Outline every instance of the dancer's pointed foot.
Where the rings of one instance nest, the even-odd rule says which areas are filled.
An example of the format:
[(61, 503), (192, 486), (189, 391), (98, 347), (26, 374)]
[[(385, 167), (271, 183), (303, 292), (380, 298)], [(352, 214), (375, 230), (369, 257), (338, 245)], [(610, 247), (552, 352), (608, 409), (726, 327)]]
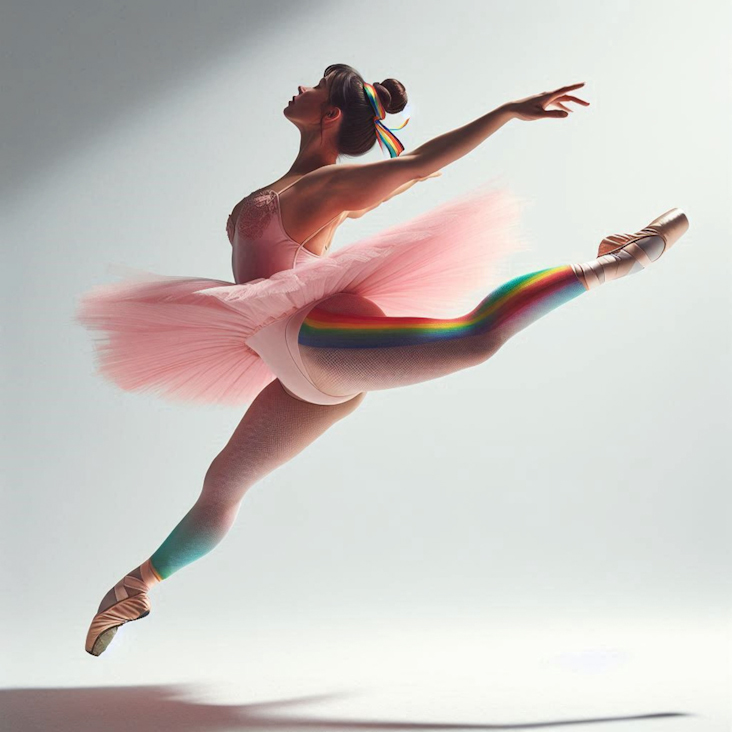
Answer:
[(572, 265), (577, 276), (588, 290), (606, 282), (644, 269), (661, 257), (689, 229), (689, 221), (681, 209), (673, 208), (655, 219), (642, 230), (633, 234), (617, 234), (604, 237), (598, 249), (598, 258), (589, 262)]
[(150, 613), (151, 607), (147, 592), (153, 585), (161, 581), (148, 559), (141, 566), (124, 577), (105, 595), (92, 621), (87, 634), (85, 648), (88, 653), (98, 656), (105, 650), (122, 624), (145, 617)]

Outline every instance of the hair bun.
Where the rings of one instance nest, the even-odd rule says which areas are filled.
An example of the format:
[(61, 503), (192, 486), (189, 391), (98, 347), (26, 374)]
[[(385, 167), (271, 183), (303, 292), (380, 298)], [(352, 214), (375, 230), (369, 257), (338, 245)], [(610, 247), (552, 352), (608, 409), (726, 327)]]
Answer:
[(389, 78), (380, 83), (376, 81), (373, 86), (386, 112), (392, 114), (402, 111), (406, 106), (408, 99), (404, 85), (396, 79)]

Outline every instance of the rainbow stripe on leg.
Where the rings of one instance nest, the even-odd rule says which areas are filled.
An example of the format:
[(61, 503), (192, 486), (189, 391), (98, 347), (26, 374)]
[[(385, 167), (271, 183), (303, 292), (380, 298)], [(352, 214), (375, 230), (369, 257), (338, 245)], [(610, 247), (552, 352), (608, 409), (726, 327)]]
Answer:
[(562, 304), (587, 291), (569, 264), (537, 271), (511, 279), (493, 291), (473, 310), (465, 316), (449, 319), (348, 315), (325, 311), (316, 306), (308, 314), (299, 331), (298, 342), (302, 345), (326, 348), (371, 348), (415, 345), (476, 335), (499, 328), (512, 335)]

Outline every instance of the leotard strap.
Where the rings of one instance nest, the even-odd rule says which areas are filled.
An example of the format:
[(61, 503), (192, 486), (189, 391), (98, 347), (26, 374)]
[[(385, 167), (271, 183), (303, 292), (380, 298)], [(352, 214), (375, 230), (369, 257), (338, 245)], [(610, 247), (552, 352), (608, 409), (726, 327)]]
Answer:
[[(302, 242), (300, 243), (300, 247), (301, 247), (314, 236), (325, 228), (337, 218), (342, 215), (343, 212), (340, 212), (333, 217), (309, 236)], [(303, 176), (292, 182), (279, 191), (274, 191), (278, 197), (278, 206), (279, 204), (279, 196), (285, 191), (299, 181)]]
[(301, 177), (296, 179), (279, 191), (280, 192), (274, 191), (279, 195), (292, 186), (304, 177), (305, 176), (301, 176)]

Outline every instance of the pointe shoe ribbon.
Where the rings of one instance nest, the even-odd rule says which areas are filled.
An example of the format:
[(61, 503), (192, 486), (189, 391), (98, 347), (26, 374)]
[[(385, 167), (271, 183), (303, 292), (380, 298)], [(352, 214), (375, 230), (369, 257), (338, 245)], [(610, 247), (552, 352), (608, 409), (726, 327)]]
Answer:
[[(688, 219), (681, 209), (677, 207), (671, 209), (653, 220), (650, 224), (634, 234), (616, 234), (607, 236), (602, 240), (598, 249), (597, 257), (603, 256), (620, 250), (640, 239), (651, 236), (659, 236), (664, 240), (665, 244), (662, 254), (669, 250), (689, 228), (689, 223)], [(633, 254), (638, 254), (639, 261), (643, 261), (642, 257), (648, 258), (648, 263), (643, 263), (644, 267), (652, 262), (637, 245), (633, 250)]]
[[(634, 234), (615, 234), (604, 237), (599, 246), (597, 259), (574, 267), (576, 272), (588, 290), (598, 286), (604, 282), (622, 277), (639, 268), (645, 269), (662, 256), (689, 228), (688, 218), (680, 208), (673, 208), (653, 220), (650, 224)], [(663, 247), (659, 253), (657, 244), (659, 240), (663, 243)], [(656, 239), (656, 244), (643, 240)], [(653, 259), (648, 255), (653, 248)]]
[[(598, 257), (617, 252), (633, 244), (640, 239), (651, 236), (663, 236), (658, 230), (650, 227), (646, 227), (635, 234), (615, 234), (605, 237), (600, 243), (597, 254)], [(634, 256), (646, 267), (650, 265), (651, 261), (642, 249), (636, 245), (632, 248)]]

